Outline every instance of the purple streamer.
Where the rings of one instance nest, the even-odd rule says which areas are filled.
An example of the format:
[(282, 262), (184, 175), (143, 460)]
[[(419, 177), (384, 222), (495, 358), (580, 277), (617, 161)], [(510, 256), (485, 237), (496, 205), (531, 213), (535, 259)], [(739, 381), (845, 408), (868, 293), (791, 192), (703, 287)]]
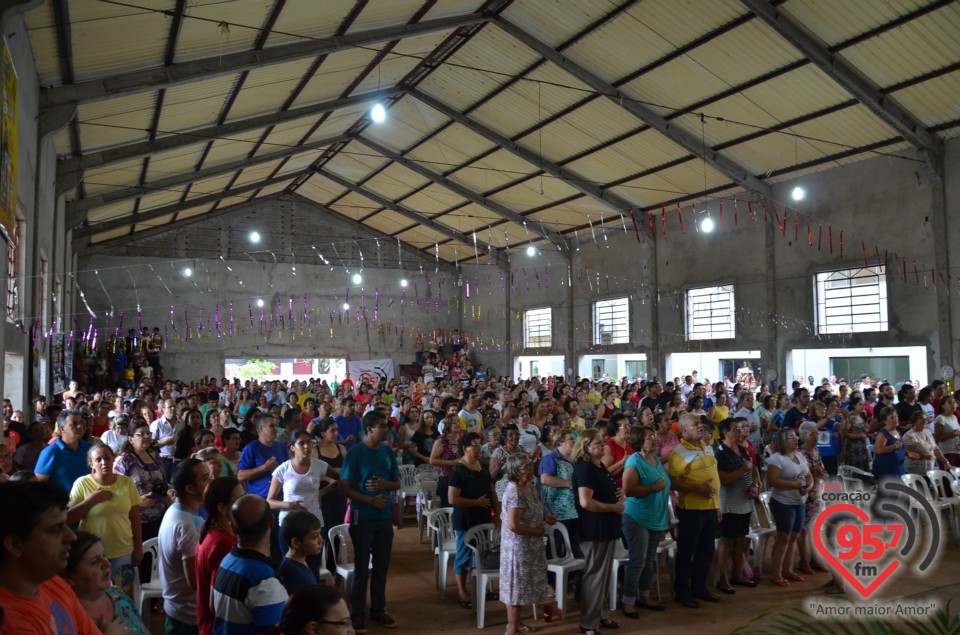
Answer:
[(233, 301), (230, 301), (230, 316), (229, 335), (232, 337), (234, 334), (234, 320), (233, 305)]
[(378, 288), (375, 288), (375, 321), (379, 321), (379, 292)]
[(526, 268), (522, 268), (524, 276), (524, 279), (526, 291), (529, 291), (530, 287), (529, 286), (529, 282), (528, 275), (525, 269)]
[(538, 288), (541, 288), (541, 283), (538, 271), (536, 267), (534, 267), (535, 278), (537, 283)]
[(549, 289), (549, 266), (548, 264), (545, 268), (545, 287)]
[(216, 303), (215, 308), (215, 323), (217, 331), (217, 335), (218, 339), (222, 337), (221, 327), (221, 323), (219, 315), (219, 303)]
[(254, 317), (252, 309), (252, 302), (249, 298), (248, 301), (248, 308), (250, 324), (251, 328), (254, 328)]
[(68, 349), (71, 347), (73, 338), (74, 336), (74, 331), (72, 328), (69, 332), (68, 340), (66, 345)]
[(465, 282), (466, 286), (466, 297), (470, 299), (470, 282), (467, 278)]
[(505, 278), (503, 272), (501, 272), (500, 275), (500, 282), (501, 290), (504, 294), (505, 292)]

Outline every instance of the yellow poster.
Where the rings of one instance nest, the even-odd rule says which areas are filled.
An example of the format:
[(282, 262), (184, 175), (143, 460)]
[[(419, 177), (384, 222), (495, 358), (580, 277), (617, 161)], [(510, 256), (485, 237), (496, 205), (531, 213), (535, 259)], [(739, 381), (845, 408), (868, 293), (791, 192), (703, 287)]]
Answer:
[(9, 240), (13, 237), (16, 223), (16, 204), (17, 166), (18, 155), (17, 148), (17, 77), (7, 45), (4, 40), (0, 60), (0, 123), (0, 226)]

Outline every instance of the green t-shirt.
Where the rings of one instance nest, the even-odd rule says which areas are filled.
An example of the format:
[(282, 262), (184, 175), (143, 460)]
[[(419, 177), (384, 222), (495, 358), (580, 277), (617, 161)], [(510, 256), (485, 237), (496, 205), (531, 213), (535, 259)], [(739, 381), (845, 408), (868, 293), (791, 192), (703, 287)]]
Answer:
[(671, 479), (659, 458), (655, 456), (656, 466), (649, 465), (639, 452), (630, 456), (623, 469), (633, 468), (639, 473), (638, 484), (645, 486), (652, 485), (659, 479), (664, 479), (665, 489), (642, 497), (630, 497), (626, 499), (625, 511), (634, 521), (652, 531), (666, 531), (669, 526), (669, 520), (667, 507), (670, 494)]

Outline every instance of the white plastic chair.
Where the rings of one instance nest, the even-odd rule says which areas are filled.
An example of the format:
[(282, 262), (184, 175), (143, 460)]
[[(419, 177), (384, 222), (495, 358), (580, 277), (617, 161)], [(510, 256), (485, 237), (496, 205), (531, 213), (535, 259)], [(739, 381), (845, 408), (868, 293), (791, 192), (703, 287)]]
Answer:
[(472, 551), (475, 564), (472, 571), (472, 575), (474, 579), (473, 592), (474, 596), (473, 603), (477, 611), (477, 628), (482, 629), (485, 624), (485, 617), (487, 590), (490, 583), (495, 580), (499, 580), (499, 566), (495, 569), (485, 569), (482, 556), (499, 544), (499, 534), (495, 526), (490, 522), (472, 527), (464, 533), (464, 543)]
[[(585, 566), (585, 560), (574, 556), (567, 527), (558, 522), (552, 526), (548, 527), (547, 538), (550, 553), (553, 557), (547, 560), (547, 571), (555, 574), (557, 607), (561, 612), (561, 620), (565, 608), (568, 582), (570, 573), (583, 570)], [(563, 543), (562, 553), (555, 538), (559, 532)]]
[(960, 493), (958, 493), (958, 485), (957, 480), (951, 473), (938, 469), (927, 471), (927, 476), (933, 485), (934, 492), (937, 498), (942, 502), (951, 504), (951, 527), (956, 538), (960, 541)]
[(776, 531), (775, 524), (772, 517), (769, 513), (768, 506), (761, 505), (766, 525), (762, 523), (755, 505), (751, 515), (751, 519), (748, 537), (751, 541), (751, 545), (753, 548), (753, 566), (762, 572), (767, 545), (775, 535)]
[(400, 516), (402, 518), (407, 499), (411, 498), (416, 499), (419, 489), (415, 477), (415, 468), (411, 465), (399, 465), (400, 485), (400, 489), (398, 493), (397, 502), (400, 506)]
[(608, 576), (608, 597), (610, 610), (616, 610), (618, 603), (619, 597), (617, 593), (617, 586), (620, 569), (625, 567), (629, 559), (629, 553), (622, 541), (618, 539), (615, 542), (615, 550)]
[(350, 596), (356, 563), (350, 558), (350, 547), (352, 543), (349, 533), (349, 524), (347, 523), (330, 528), (328, 536), (332, 548), (331, 550), (334, 555), (334, 563), (336, 572), (344, 581), (344, 595), (349, 598)]
[(335, 583), (334, 577), (327, 567), (327, 550), (325, 545), (321, 552), (321, 556), (320, 569), (314, 573), (317, 575), (318, 583), (322, 584), (326, 584), (333, 587)]
[[(921, 497), (929, 501), (935, 510), (947, 513), (952, 528), (956, 533), (956, 515), (953, 509), (953, 504), (947, 500), (941, 500), (935, 493), (931, 491), (924, 477), (916, 474), (905, 474), (901, 476), (902, 482), (909, 487), (919, 493)], [(918, 514), (918, 518), (922, 519), (924, 515), (923, 510), (919, 503), (912, 497), (907, 497), (909, 504), (911, 513), (916, 510)]]
[(414, 468), (414, 475), (415, 481), (419, 483), (424, 480), (433, 481), (439, 481), (439, 470), (437, 467), (427, 464), (422, 464)]
[(843, 465), (838, 468), (838, 475), (843, 485), (844, 489), (847, 493), (867, 491), (866, 480), (874, 481), (874, 477), (872, 473), (859, 469), (849, 465)]
[(456, 551), (456, 537), (452, 525), (453, 507), (441, 508), (430, 514), (428, 523), (432, 530), (435, 568), (435, 580), (436, 586), (440, 593), (440, 598), (445, 600), (447, 580), (447, 574), (450, 562), (455, 559)]
[[(135, 585), (133, 599), (141, 614), (141, 618), (145, 623), (149, 623), (149, 600), (162, 597), (162, 589), (159, 572), (159, 547), (157, 538), (152, 538), (143, 542), (143, 552), (145, 558), (148, 554), (151, 556), (150, 577), (147, 582)], [(136, 577), (139, 582), (139, 572), (135, 572)]]
[(418, 482), (417, 505), (417, 514), (418, 530), (419, 534), (418, 543), (422, 544), (423, 532), (426, 525), (427, 514), (438, 507), (440, 500), (437, 494), (437, 481), (422, 480)]

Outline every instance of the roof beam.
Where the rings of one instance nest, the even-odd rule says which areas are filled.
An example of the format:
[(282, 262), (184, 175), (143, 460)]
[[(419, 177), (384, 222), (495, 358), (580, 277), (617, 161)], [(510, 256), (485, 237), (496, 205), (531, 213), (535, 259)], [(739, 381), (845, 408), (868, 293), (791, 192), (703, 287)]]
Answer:
[(122, 74), (89, 81), (43, 89), (41, 93), (41, 108), (72, 102), (83, 103), (108, 99), (175, 86), (282, 63), (322, 56), (357, 47), (369, 46), (404, 38), (420, 36), (485, 22), (490, 18), (475, 13), (465, 15), (374, 29), (326, 38), (312, 39), (269, 48), (215, 56), (170, 66)]
[(457, 110), (424, 93), (418, 89), (411, 89), (407, 94), (476, 133), (542, 170), (548, 174), (563, 181), (579, 192), (618, 211), (622, 214), (636, 205), (608, 190), (604, 190), (588, 180), (546, 159), (516, 142), (471, 119)]
[[(417, 162), (407, 158), (388, 148), (365, 137), (357, 137), (357, 141), (379, 153), (394, 162), (405, 167), (427, 179), (452, 191), (462, 197), (497, 214), (503, 218), (520, 225), (526, 227), (527, 219), (517, 212), (494, 200), (483, 196), (456, 182), (440, 174), (426, 168)], [(565, 238), (558, 232), (544, 228), (542, 232), (533, 232), (542, 234), (546, 240), (565, 248), (567, 244)]]
[(285, 122), (359, 105), (379, 99), (398, 90), (395, 86), (381, 90), (332, 100), (281, 112), (276, 112), (238, 120), (188, 132), (165, 135), (156, 139), (110, 148), (87, 155), (65, 159), (58, 164), (58, 180), (88, 168), (101, 167), (146, 155), (170, 150), (212, 140), (221, 139)]
[(137, 223), (142, 223), (168, 215), (177, 213), (210, 203), (214, 203), (226, 198), (236, 196), (301, 177), (311, 172), (303, 170), (225, 190), (165, 206), (144, 211), (138, 214), (135, 219), (131, 216), (126, 216), (73, 229), (73, 238), (82, 238)]
[(66, 223), (69, 228), (83, 222), (89, 210), (130, 199), (148, 195), (157, 191), (169, 189), (250, 167), (294, 156), (306, 152), (323, 148), (346, 139), (346, 135), (320, 140), (299, 146), (287, 148), (275, 152), (258, 155), (251, 158), (245, 158), (211, 167), (175, 175), (135, 186), (126, 186), (92, 197), (66, 203)]
[(714, 168), (749, 191), (754, 191), (772, 199), (772, 188), (751, 174), (747, 168), (709, 148), (704, 148), (702, 140), (682, 129), (674, 126), (663, 117), (648, 107), (637, 102), (630, 96), (519, 27), (501, 17), (498, 17), (491, 22), (509, 35), (595, 90), (621, 108), (649, 125), (660, 133), (706, 162)]
[(740, 0), (743, 4), (786, 40), (833, 80), (852, 95), (891, 128), (917, 148), (939, 154), (942, 144), (938, 136), (927, 131), (922, 123), (893, 99), (885, 96), (877, 86), (843, 58), (829, 51), (827, 47), (803, 27), (766, 0)]
[[(393, 201), (376, 193), (353, 183), (338, 175), (325, 169), (319, 168), (316, 173), (358, 194), (375, 202), (382, 207), (399, 214), (418, 224), (433, 230), (438, 233), (458, 242), (468, 245), (475, 240), (463, 233)], [(497, 265), (506, 266), (507, 261), (504, 256), (492, 246), (485, 242), (476, 240), (475, 246), (487, 254), (496, 254)]]

